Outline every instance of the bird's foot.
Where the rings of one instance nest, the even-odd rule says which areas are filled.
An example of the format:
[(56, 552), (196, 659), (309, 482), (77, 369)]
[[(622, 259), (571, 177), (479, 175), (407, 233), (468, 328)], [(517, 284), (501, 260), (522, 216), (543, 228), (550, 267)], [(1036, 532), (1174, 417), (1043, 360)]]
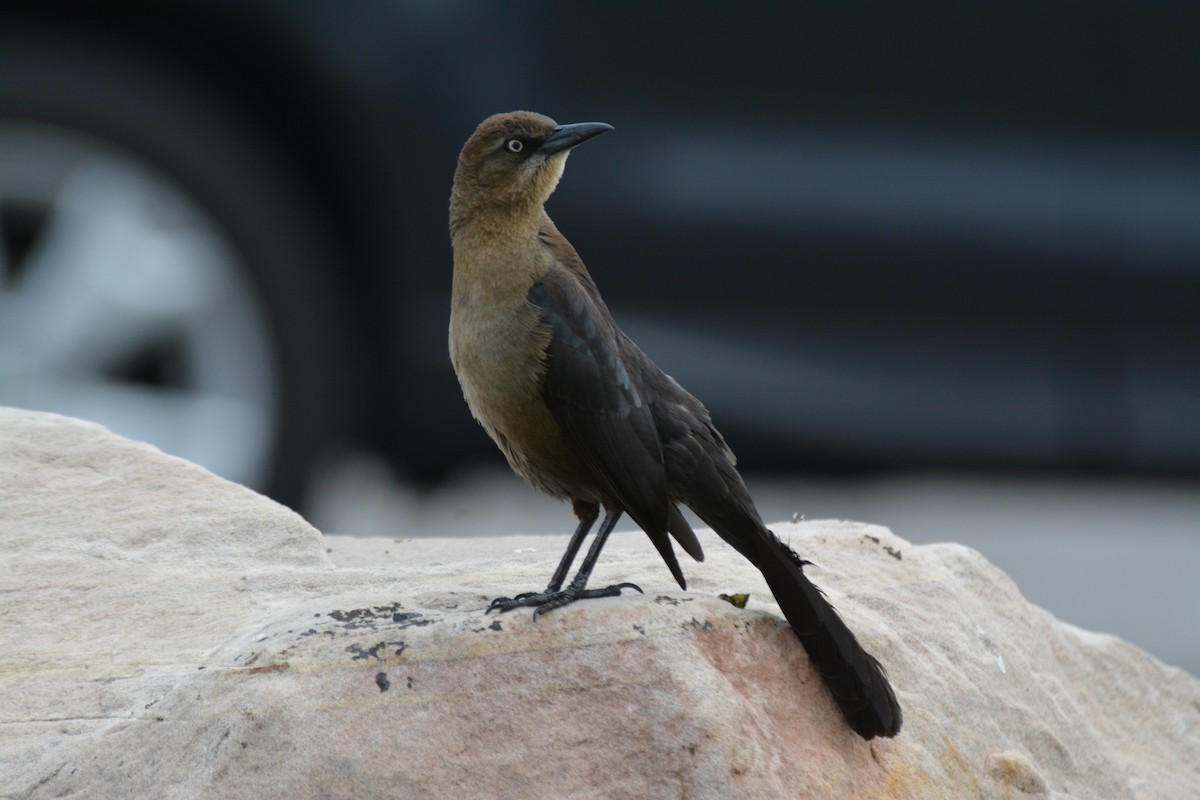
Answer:
[(505, 612), (521, 607), (534, 607), (533, 620), (542, 614), (581, 599), (619, 596), (622, 589), (632, 589), (643, 594), (641, 588), (632, 583), (624, 582), (596, 589), (577, 588), (571, 584), (565, 590), (523, 593), (511, 598), (498, 598), (492, 601), (486, 612), (497, 611)]

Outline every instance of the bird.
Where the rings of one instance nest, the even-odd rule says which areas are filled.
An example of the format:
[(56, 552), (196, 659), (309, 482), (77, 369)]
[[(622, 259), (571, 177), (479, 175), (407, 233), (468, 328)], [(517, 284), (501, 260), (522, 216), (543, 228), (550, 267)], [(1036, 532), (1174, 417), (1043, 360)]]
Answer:
[[(579, 145), (614, 128), (598, 121), (561, 125), (540, 113), (520, 111), (492, 115), (480, 123), (460, 151), (451, 188), (449, 218), (453, 265), (449, 335), (450, 358), (470, 412), (503, 453), (512, 469), (535, 488), (571, 503), (578, 524), (545, 590), (494, 599), (488, 611), (534, 608), (533, 617), (582, 599), (617, 596), (624, 590), (643, 591), (631, 582), (591, 589), (586, 586), (606, 540), (621, 516), (628, 515), (648, 536), (681, 588), (687, 584), (670, 539), (697, 561), (703, 560), (702, 546), (679, 507), (685, 505), (761, 572), (786, 618), (850, 727), (864, 739), (896, 736), (902, 724), (901, 709), (882, 665), (863, 648), (820, 590), (804, 574), (805, 561), (765, 526), (736, 467), (736, 458), (702, 404), (665, 373), (617, 326), (583, 260), (546, 213), (545, 204), (561, 180), (568, 155)], [(606, 514), (576, 574), (564, 588), (564, 580), (602, 508)]]

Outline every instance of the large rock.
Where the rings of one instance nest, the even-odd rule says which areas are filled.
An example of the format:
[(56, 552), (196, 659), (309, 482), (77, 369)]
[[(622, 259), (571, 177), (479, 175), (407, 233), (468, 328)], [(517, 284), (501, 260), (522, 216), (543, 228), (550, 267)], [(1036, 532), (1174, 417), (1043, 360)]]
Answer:
[[(322, 536), (294, 513), (198, 468), (78, 420), (0, 409), (0, 724), (0, 793), (7, 797), (154, 798), (556, 797), (723, 798), (987, 797), (1174, 798), (1200, 797), (1200, 681), (1112, 637), (1079, 630), (1026, 603), (1015, 586), (977, 553), (955, 545), (913, 546), (879, 527), (828, 521), (778, 525), (776, 531), (816, 564), (809, 571), (891, 675), (906, 716), (899, 738), (865, 742), (849, 731), (754, 570), (711, 534), (700, 533), (709, 560), (686, 566), (692, 589), (680, 592), (644, 535), (614, 535), (593, 581), (633, 580), (647, 594), (579, 603), (533, 621), (527, 612), (485, 616), (489, 597), (543, 586), (564, 542), (557, 538), (355, 540)], [(746, 611), (717, 599), (717, 592), (748, 592), (753, 596)]]

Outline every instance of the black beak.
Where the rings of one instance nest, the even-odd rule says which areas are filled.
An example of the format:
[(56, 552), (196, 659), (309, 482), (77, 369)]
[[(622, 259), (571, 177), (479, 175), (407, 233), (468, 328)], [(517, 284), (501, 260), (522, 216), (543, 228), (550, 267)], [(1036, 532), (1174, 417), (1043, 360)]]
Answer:
[(611, 125), (599, 122), (587, 122), (557, 126), (553, 133), (542, 145), (539, 150), (546, 155), (551, 155), (558, 152), (570, 149), (595, 136), (614, 129)]

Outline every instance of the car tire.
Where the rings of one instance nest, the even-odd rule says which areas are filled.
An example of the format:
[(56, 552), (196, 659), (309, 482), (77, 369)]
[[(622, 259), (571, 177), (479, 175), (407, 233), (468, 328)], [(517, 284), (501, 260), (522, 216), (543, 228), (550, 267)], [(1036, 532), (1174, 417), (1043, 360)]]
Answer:
[[(187, 426), (191, 451), (178, 452), (292, 506), (301, 504), (313, 462), (345, 436), (356, 400), (340, 365), (347, 350), (345, 302), (336, 278), (336, 249), (315, 194), (249, 111), (208, 82), (160, 55), (100, 36), (11, 28), (0, 36), (0, 127), (35, 147), (62, 146), (64, 140), (106, 155), (111, 175), (144, 177), (164, 190), (165, 202), (187, 207), (226, 252), (223, 269), (240, 288), (217, 306), (226, 318), (237, 305), (245, 336), (233, 338), (220, 318), (172, 332), (194, 351), (216, 341), (210, 372), (159, 353), (165, 364), (122, 366), (126, 373), (113, 376), (112, 352), (90, 367), (104, 372), (105, 380), (140, 382), (139, 398), (200, 398), (203, 392), (245, 393), (235, 400), (251, 410), (249, 425), (233, 424), (219, 414), (179, 416), (176, 427)], [(0, 218), (9, 260), (0, 262), (0, 297), (19, 298), (26, 278), (21, 267), (37, 243), (38, 209), (27, 206)], [(23, 341), (18, 302), (0, 303), (0, 335), (6, 339), (9, 370), (74, 322), (48, 327), (44, 318), (37, 342)], [(182, 317), (170, 308), (158, 313), (141, 310), (139, 320), (164, 320), (168, 328)], [(234, 465), (203, 455), (238, 450), (245, 450)], [(10, 391), (0, 402), (22, 405), (9, 380)], [(81, 394), (68, 388), (59, 397), (71, 402)], [(207, 275), (214, 270), (194, 268), (184, 274)], [(122, 280), (134, 286), (143, 278), (123, 275)], [(247, 448), (248, 431), (257, 431), (258, 438)], [(170, 451), (172, 441), (151, 441)], [(102, 407), (91, 417), (106, 422)], [(30, 405), (37, 406), (37, 391), (30, 391)], [(161, 261), (145, 258), (153, 271)], [(136, 420), (137, 408), (123, 412)]]

